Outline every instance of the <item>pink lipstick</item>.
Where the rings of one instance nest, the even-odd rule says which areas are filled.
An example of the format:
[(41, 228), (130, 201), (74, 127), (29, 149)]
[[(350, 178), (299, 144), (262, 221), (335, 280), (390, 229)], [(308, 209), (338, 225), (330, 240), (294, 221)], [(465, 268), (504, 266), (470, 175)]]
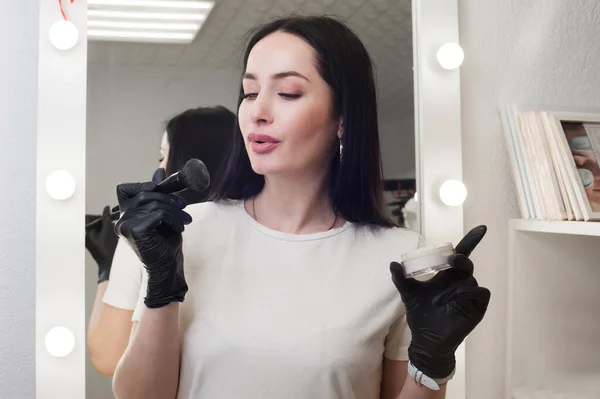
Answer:
[(271, 136), (262, 134), (250, 133), (248, 139), (251, 143), (252, 151), (258, 154), (266, 154), (274, 150), (278, 146), (280, 142)]

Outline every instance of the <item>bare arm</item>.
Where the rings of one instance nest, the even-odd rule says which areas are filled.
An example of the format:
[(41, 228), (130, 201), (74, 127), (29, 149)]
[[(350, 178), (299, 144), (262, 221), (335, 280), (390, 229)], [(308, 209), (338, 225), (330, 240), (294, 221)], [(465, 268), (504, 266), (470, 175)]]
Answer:
[(90, 355), (90, 359), (93, 366), (103, 375), (110, 376), (114, 373), (116, 367), (128, 344), (132, 326), (131, 318), (134, 311), (114, 307), (104, 303), (103, 298), (107, 287), (108, 281), (98, 284), (96, 297), (88, 326), (87, 343)]
[(422, 386), (418, 386), (414, 380), (408, 374), (408, 362), (404, 361), (395, 361), (384, 358), (382, 383), (381, 392), (381, 399), (445, 399), (446, 385), (442, 386), (440, 391), (434, 391)]
[(130, 343), (117, 367), (113, 381), (113, 390), (117, 399), (176, 399), (179, 377), (180, 355), (180, 340), (178, 316), (180, 304), (175, 302), (160, 308), (154, 309), (144, 308), (139, 323), (134, 326)]

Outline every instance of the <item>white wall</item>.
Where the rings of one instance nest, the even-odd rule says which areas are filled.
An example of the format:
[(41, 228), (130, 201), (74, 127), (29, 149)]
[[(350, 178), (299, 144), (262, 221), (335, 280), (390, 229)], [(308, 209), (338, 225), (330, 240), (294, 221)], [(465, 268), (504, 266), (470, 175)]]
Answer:
[(394, 111), (393, 107), (380, 107), (379, 112), (379, 120), (380, 142), (382, 158), (383, 174), (385, 179), (414, 179), (416, 175), (415, 152), (415, 132), (414, 115), (400, 115)]
[(487, 316), (467, 342), (467, 398), (472, 399), (504, 399), (504, 377), (506, 334), (506, 307), (507, 223), (509, 218), (519, 216), (509, 164), (505, 154), (504, 144), (497, 107), (500, 102), (530, 103), (562, 106), (600, 107), (600, 75), (598, 71), (600, 48), (597, 43), (600, 36), (600, 3), (586, 0), (467, 0), (460, 2), (460, 34), (466, 57), (461, 72), (462, 85), (463, 155), (464, 180), (470, 191), (464, 207), (466, 229), (479, 224), (487, 224), (489, 228), (487, 236), (473, 255), (478, 279), (492, 290), (492, 300)]
[(0, 159), (0, 185), (2, 192), (0, 199), (0, 350), (0, 397), (30, 399), (35, 397), (35, 229), (37, 110), (39, 2), (5, 2), (0, 13), (0, 53), (2, 57), (0, 64), (0, 134), (3, 150)]

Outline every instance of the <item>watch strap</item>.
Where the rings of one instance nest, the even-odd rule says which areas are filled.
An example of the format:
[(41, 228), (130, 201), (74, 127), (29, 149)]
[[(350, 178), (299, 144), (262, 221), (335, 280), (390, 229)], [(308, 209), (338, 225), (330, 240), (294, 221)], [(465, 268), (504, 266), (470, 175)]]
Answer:
[(424, 386), (432, 390), (440, 390), (440, 386), (446, 383), (454, 377), (455, 370), (447, 377), (439, 379), (435, 379), (428, 376), (421, 371), (409, 361), (408, 366), (408, 373), (415, 381), (419, 386)]

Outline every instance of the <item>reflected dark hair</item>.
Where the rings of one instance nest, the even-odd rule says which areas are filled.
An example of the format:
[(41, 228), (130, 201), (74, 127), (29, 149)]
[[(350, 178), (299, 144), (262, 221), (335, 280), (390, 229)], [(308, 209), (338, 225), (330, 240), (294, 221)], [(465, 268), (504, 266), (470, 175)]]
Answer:
[[(166, 171), (167, 176), (179, 171), (190, 158), (197, 158), (203, 161), (212, 177), (216, 175), (218, 171), (223, 165), (227, 152), (230, 147), (233, 134), (237, 121), (235, 114), (223, 106), (214, 106), (189, 109), (177, 115), (168, 121), (166, 125), (166, 130), (169, 148)], [(190, 202), (196, 202), (206, 199), (208, 191), (196, 195), (194, 199), (189, 198)]]
[[(343, 120), (343, 157), (335, 156), (331, 166), (331, 177), (330, 194), (334, 210), (350, 222), (390, 227), (395, 225), (390, 218), (383, 200), (382, 172), (378, 128), (376, 90), (372, 61), (366, 49), (358, 37), (342, 22), (329, 16), (292, 16), (267, 23), (252, 30), (244, 53), (243, 64), (245, 69), (251, 49), (261, 40), (270, 34), (279, 31), (296, 35), (312, 46), (316, 54), (316, 62), (319, 73), (331, 89), (333, 96), (333, 108), (336, 118)], [(253, 171), (239, 126), (237, 125), (227, 162), (219, 181), (213, 192), (212, 199), (246, 199), (257, 195), (264, 187), (264, 177)], [(240, 86), (238, 109), (243, 99), (243, 90)]]

